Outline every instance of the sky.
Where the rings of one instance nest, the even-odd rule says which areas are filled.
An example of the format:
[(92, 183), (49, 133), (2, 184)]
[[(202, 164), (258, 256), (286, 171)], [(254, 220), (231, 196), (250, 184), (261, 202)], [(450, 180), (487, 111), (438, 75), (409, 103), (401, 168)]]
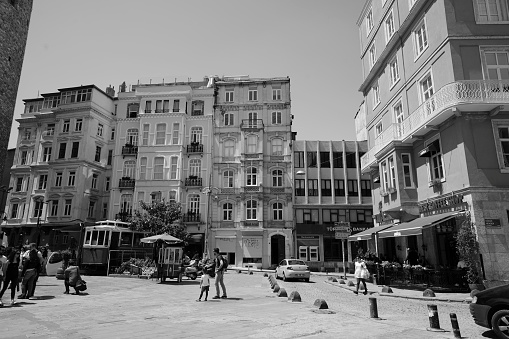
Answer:
[[(93, 84), (104, 90), (110, 84), (118, 91), (118, 87), (124, 80), (127, 84), (146, 83), (151, 79), (154, 83), (173, 79), (199, 81), (205, 76), (216, 75), (220, 76), (247, 75), (251, 77), (291, 77), (291, 113), (295, 116), (292, 128), (299, 140), (355, 140), (354, 117), (363, 99), (358, 89), (362, 81), (357, 20), (364, 4), (363, 0), (161, 0), (35, 0), (33, 8), (16, 105), (14, 119), (19, 118), (24, 108), (22, 99), (37, 98), (39, 93), (50, 93), (66, 87)], [(10, 149), (16, 146), (18, 122), (14, 121), (9, 144)]]

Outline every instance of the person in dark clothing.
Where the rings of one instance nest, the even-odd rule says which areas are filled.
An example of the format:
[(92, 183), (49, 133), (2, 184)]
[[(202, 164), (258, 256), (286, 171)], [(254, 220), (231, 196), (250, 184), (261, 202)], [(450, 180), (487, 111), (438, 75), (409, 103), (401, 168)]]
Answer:
[(15, 298), (16, 288), (18, 284), (18, 280), (20, 256), (18, 252), (13, 248), (8, 248), (6, 253), (7, 255), (7, 262), (3, 266), (3, 268), (0, 268), (4, 270), (4, 282), (2, 290), (0, 292), (0, 307), (4, 305), (1, 300), (10, 283), (11, 295), (11, 306), (15, 304)]
[[(226, 269), (225, 261), (219, 251), (219, 248), (214, 248), (213, 253), (214, 251), (215, 261), (214, 259), (215, 265), (215, 278), (216, 296), (213, 297), (213, 299), (226, 299), (227, 297), (226, 288), (223, 281), (224, 277), (224, 273)], [(221, 297), (220, 296), (220, 285), (223, 293)]]
[(40, 271), (41, 266), (40, 261), (37, 250), (33, 249), (29, 251), (29, 256), (28, 260), (25, 260), (23, 264), (22, 277), (23, 277), (22, 284), (22, 293), (19, 297), (19, 299), (27, 299), (33, 296), (34, 287), (34, 283)]
[(408, 248), (407, 250), (408, 252), (406, 260), (407, 264), (412, 265), (417, 265), (419, 257), (418, 252), (411, 248)]
[(75, 264), (74, 260), (69, 260), (69, 266), (65, 269), (64, 274), (64, 278), (65, 290), (64, 294), (69, 294), (69, 286), (73, 287), (76, 295), (80, 295), (80, 291), (76, 288), (76, 285), (81, 279), (78, 266), (75, 266)]

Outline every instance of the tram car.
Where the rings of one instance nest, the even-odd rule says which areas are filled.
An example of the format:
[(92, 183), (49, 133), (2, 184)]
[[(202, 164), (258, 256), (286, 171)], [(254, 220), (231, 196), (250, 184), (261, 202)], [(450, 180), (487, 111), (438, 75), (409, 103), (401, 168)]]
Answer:
[(85, 270), (88, 274), (106, 274), (115, 273), (115, 271), (124, 262), (128, 261), (132, 258), (136, 258), (143, 259), (148, 258), (153, 259), (153, 247), (149, 244), (143, 243), (139, 241), (147, 235), (143, 232), (134, 231), (129, 228), (130, 224), (125, 222), (107, 220), (96, 222), (95, 226), (86, 226), (82, 248), (82, 253), (81, 268)]

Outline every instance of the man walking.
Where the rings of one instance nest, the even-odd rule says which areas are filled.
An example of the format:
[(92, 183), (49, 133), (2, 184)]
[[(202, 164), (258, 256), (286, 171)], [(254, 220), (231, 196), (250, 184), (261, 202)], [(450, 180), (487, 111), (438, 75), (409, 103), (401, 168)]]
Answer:
[[(223, 279), (224, 272), (226, 268), (226, 262), (222, 256), (219, 252), (219, 248), (214, 248), (213, 253), (214, 253), (215, 261), (215, 272), (216, 276), (215, 278), (216, 296), (213, 297), (213, 299), (226, 299), (227, 297), (226, 290)], [(220, 298), (220, 293), (219, 284), (221, 285), (222, 290), (223, 294)]]

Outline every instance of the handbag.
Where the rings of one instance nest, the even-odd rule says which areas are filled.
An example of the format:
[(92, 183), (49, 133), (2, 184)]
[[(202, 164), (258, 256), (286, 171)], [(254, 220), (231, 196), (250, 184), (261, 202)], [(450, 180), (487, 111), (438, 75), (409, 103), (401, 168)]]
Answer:
[(78, 280), (78, 281), (75, 286), (77, 290), (81, 292), (86, 290), (87, 288), (86, 282), (83, 280)]

